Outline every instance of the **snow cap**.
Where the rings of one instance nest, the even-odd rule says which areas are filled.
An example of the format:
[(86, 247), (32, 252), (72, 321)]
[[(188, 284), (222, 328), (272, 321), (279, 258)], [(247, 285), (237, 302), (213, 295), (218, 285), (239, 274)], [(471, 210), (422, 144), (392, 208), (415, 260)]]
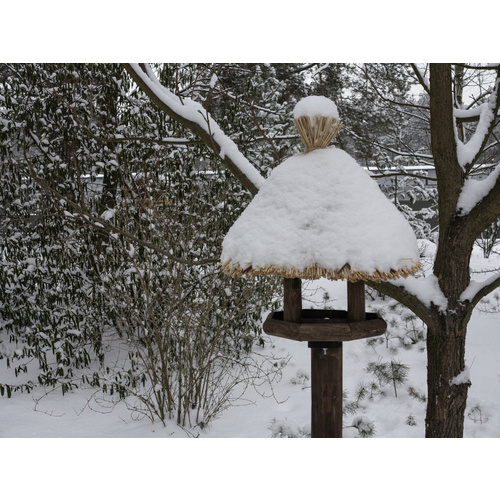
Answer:
[(333, 101), (323, 96), (310, 96), (302, 99), (297, 103), (293, 111), (294, 119), (304, 116), (312, 117), (315, 116), (322, 116), (335, 118), (339, 120), (339, 115), (337, 107)]
[(288, 278), (318, 279), (324, 277), (332, 280), (345, 279), (349, 281), (381, 281), (408, 277), (421, 267), (415, 234), (404, 217), (380, 189), (375, 181), (344, 151), (334, 147), (315, 149), (293, 156), (274, 169), (257, 194), (231, 228), (223, 240), (221, 260), (223, 271), (234, 276), (276, 275)]
[(342, 123), (339, 118), (337, 107), (333, 101), (323, 96), (311, 96), (301, 99), (294, 108), (294, 121), (302, 141), (306, 147), (306, 152), (327, 147), (342, 127)]

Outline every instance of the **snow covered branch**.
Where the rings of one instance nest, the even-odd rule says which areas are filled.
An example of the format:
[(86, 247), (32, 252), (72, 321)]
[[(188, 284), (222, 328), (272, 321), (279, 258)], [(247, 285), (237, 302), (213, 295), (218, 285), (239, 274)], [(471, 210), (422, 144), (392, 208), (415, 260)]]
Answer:
[(460, 165), (466, 172), (476, 162), (483, 150), (496, 124), (500, 102), (500, 69), (497, 69), (497, 76), (493, 91), (491, 93), (488, 101), (471, 110), (465, 110), (455, 109), (454, 114), (455, 118), (462, 118), (464, 119), (478, 116), (478, 123), (475, 132), (468, 142), (464, 143), (457, 138), (457, 157)]
[(465, 182), (459, 197), (457, 205), (457, 212), (462, 216), (468, 215), (493, 189), (497, 183), (500, 175), (500, 163), (485, 179), (476, 179), (469, 177)]
[(238, 149), (235, 143), (221, 130), (219, 126), (201, 104), (186, 98), (181, 98), (163, 86), (158, 80), (148, 64), (124, 64), (125, 68), (137, 84), (160, 109), (173, 119), (184, 126), (196, 135), (221, 158), (225, 165), (252, 194), (256, 194), (265, 180), (258, 171)]
[(473, 280), (470, 281), (469, 286), (465, 289), (460, 298), (461, 301), (466, 302), (466, 301), (470, 302), (473, 307), (484, 297), (493, 291), (500, 286), (500, 273), (497, 273), (489, 278), (481, 282), (477, 282)]
[(470, 178), (466, 180), (459, 197), (457, 205), (457, 212), (458, 216), (467, 218), (463, 227), (464, 234), (469, 233), (477, 237), (500, 217), (500, 163), (496, 167), (486, 178), (477, 180)]
[(433, 305), (441, 310), (446, 310), (447, 300), (442, 293), (437, 282), (437, 277), (433, 276), (417, 278), (411, 276), (405, 279), (400, 279), (377, 283), (371, 282), (366, 282), (370, 287), (380, 292), (393, 298), (414, 312), (427, 325), (431, 324), (433, 317), (431, 311)]
[(458, 123), (468, 123), (475, 122), (479, 121), (484, 110), (485, 103), (477, 106), (466, 109), (462, 109), (456, 108), (454, 110), (454, 115)]

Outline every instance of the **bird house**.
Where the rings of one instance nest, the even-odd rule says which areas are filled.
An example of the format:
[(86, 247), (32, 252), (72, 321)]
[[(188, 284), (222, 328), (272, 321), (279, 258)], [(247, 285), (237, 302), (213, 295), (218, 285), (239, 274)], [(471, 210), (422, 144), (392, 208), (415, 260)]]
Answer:
[[(287, 159), (273, 170), (257, 194), (231, 228), (224, 239), (221, 259), (223, 271), (233, 276), (277, 275), (284, 278), (284, 311), (272, 312), (263, 324), (265, 333), (298, 341), (307, 341), (312, 351), (313, 437), (332, 434), (341, 435), (342, 366), (341, 351), (342, 342), (381, 335), (385, 332), (386, 323), (376, 315), (365, 312), (364, 283), (406, 278), (420, 268), (417, 240), (407, 221), (364, 169), (347, 152), (335, 147), (327, 147), (342, 126), (336, 105), (326, 97), (312, 96), (299, 101), (294, 111), (294, 122), (307, 151)], [(302, 310), (301, 279), (315, 280), (321, 278), (347, 281), (348, 311)], [(315, 389), (324, 395), (322, 383), (317, 377), (326, 377), (325, 384), (333, 377), (340, 378), (340, 388), (326, 403), (315, 401)], [(327, 366), (320, 357), (324, 355), (336, 358), (335, 371), (324, 374), (315, 373), (318, 366)], [(332, 418), (332, 400), (336, 400), (336, 417)], [(336, 423), (323, 422), (327, 412)], [(315, 412), (315, 405), (325, 406), (324, 411)]]

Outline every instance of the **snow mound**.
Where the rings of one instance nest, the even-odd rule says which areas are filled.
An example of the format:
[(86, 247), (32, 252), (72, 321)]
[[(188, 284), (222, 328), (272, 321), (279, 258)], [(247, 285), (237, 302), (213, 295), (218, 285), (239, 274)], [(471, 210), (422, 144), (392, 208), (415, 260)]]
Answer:
[(352, 281), (372, 279), (376, 281), (408, 276), (420, 267), (416, 237), (405, 218), (380, 190), (375, 181), (344, 151), (333, 147), (293, 156), (275, 168), (253, 200), (228, 232), (223, 242), (221, 259), (224, 271), (235, 276), (248, 275), (279, 275), (287, 277), (346, 279)]
[(339, 119), (339, 115), (336, 104), (329, 99), (323, 96), (311, 96), (301, 99), (295, 106), (293, 114), (295, 119), (304, 116), (320, 116), (331, 117)]

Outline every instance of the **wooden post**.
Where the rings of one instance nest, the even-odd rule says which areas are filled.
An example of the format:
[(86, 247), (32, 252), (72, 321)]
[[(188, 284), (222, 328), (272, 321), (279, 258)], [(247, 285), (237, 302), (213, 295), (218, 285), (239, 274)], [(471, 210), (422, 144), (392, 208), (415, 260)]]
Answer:
[[(342, 438), (343, 405), (343, 347), (342, 342), (309, 342), (308, 345), (311, 350), (311, 438)], [(353, 283), (347, 282), (347, 301), (348, 305), (347, 312), (348, 322), (354, 322), (365, 321), (366, 317), (365, 308), (365, 286), (363, 281)]]
[(353, 282), (347, 281), (347, 312), (348, 322), (352, 322), (365, 321), (366, 317), (365, 310), (365, 285), (363, 281)]
[(309, 342), (308, 345), (311, 349), (311, 438), (341, 438), (342, 434), (343, 372), (343, 349), (342, 342)]
[(284, 278), (284, 321), (298, 323), (301, 321), (302, 311), (301, 281), (300, 278)]

